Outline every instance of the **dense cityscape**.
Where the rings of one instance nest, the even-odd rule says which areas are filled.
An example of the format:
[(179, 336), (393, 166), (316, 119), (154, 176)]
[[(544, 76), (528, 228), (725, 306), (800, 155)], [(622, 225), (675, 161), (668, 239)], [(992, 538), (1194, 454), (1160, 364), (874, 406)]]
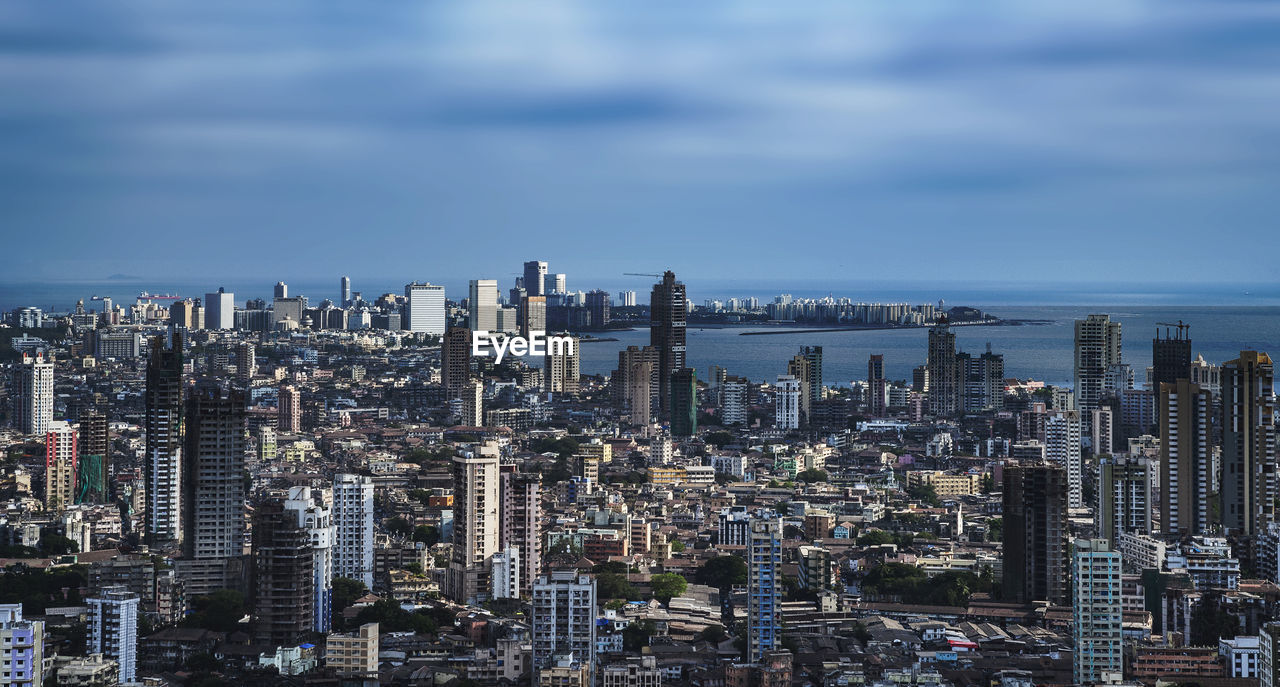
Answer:
[[(424, 281), (367, 300), (344, 276), (318, 305), (280, 281), (269, 301), (215, 289), (197, 297), (143, 293), (127, 306), (94, 296), (65, 313), (24, 306), (6, 313), (0, 336), (4, 404), (0, 608), (1, 685), (324, 685), (646, 687), (930, 686), (945, 687), (1117, 684), (1275, 685), (1280, 643), (1280, 544), (1272, 361), (1263, 350), (1211, 362), (1194, 352), (1190, 324), (1170, 321), (1154, 332), (1123, 332), (1152, 349), (1151, 367), (1137, 370), (1123, 361), (1121, 322), (1102, 312), (1073, 322), (1074, 384), (1008, 378), (1000, 351), (960, 352), (953, 327), (997, 320), (966, 306), (857, 303), (850, 299), (708, 300), (696, 307), (675, 273), (654, 274), (650, 293), (575, 292), (542, 261), (529, 261), (509, 289), (492, 279), (473, 279), (462, 298)], [(771, 379), (749, 379), (721, 366), (689, 368), (687, 325), (691, 322), (926, 327), (911, 379), (888, 379), (882, 355), (870, 355), (862, 380), (824, 381), (823, 346), (801, 344)], [(611, 375), (583, 374), (579, 347), (614, 330), (648, 327), (650, 345), (622, 347)]]

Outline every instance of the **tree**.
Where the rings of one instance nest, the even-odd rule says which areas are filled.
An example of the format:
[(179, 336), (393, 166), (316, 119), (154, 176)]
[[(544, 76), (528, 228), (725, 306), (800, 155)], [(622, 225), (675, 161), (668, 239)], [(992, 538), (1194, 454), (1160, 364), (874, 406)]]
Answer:
[(653, 596), (663, 603), (667, 603), (674, 597), (680, 596), (687, 590), (687, 580), (682, 576), (672, 573), (662, 573), (651, 577), (650, 584)]
[(709, 625), (703, 629), (699, 636), (700, 639), (706, 641), (718, 644), (728, 636), (724, 627), (720, 625)]
[(984, 473), (981, 478), (981, 493), (986, 494), (990, 493), (995, 490), (993, 476), (989, 473)]
[(734, 441), (734, 436), (731, 432), (725, 431), (716, 431), (708, 434), (705, 438), (706, 443), (714, 446), (718, 448), (722, 448)]
[(414, 530), (412, 539), (416, 542), (421, 542), (425, 544), (429, 547), (433, 546), (441, 541), (441, 535), (439, 529), (434, 526), (428, 525), (419, 525)]
[(623, 641), (625, 650), (631, 652), (638, 652), (649, 643), (649, 637), (656, 633), (656, 624), (651, 620), (641, 620), (643, 621), (630, 623), (623, 631)]
[(413, 533), (413, 528), (405, 518), (397, 516), (386, 521), (385, 526), (388, 532), (404, 536)]
[(610, 573), (624, 575), (628, 574), (628, 566), (624, 563), (620, 561), (608, 561), (595, 564), (592, 569), (592, 573), (597, 575), (605, 573)]
[(700, 567), (695, 574), (695, 579), (697, 583), (713, 587), (723, 591), (728, 590), (733, 586), (746, 584), (748, 571), (746, 563), (742, 558), (731, 555), (723, 555), (709, 560)]
[(936, 487), (931, 484), (918, 484), (908, 487), (907, 491), (907, 495), (914, 500), (924, 503), (932, 507), (939, 507), (941, 503), (936, 491)]
[(630, 600), (639, 600), (639, 594), (633, 585), (629, 582), (624, 574), (607, 572), (596, 575), (597, 591), (599, 598), (604, 599), (620, 598)]
[(987, 520), (988, 528), (988, 541), (1002, 541), (1003, 537), (1003, 521), (1002, 517), (993, 517)]
[(829, 478), (828, 473), (823, 470), (814, 468), (815, 469), (807, 469), (797, 474), (796, 479), (802, 482), (814, 483), (819, 482), (826, 482)]
[(79, 545), (74, 541), (64, 536), (51, 533), (42, 536), (36, 545), (39, 551), (46, 556), (54, 556), (77, 553), (80, 551)]
[(676, 540), (671, 542), (671, 549), (673, 553), (680, 553), (684, 551), (686, 547), (682, 541)]
[(238, 591), (223, 588), (208, 595), (196, 597), (191, 604), (194, 611), (184, 619), (183, 624), (189, 626), (217, 632), (230, 633), (240, 628), (240, 621), (246, 613), (245, 597)]
[(858, 536), (857, 543), (861, 546), (879, 546), (894, 543), (894, 539), (891, 534), (882, 530), (870, 530)]

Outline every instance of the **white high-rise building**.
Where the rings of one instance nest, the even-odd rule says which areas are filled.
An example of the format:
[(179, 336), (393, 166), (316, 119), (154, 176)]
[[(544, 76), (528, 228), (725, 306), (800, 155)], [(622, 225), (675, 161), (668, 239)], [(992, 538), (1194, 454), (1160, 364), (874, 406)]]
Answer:
[(566, 274), (562, 273), (557, 273), (553, 275), (552, 283), (554, 285), (551, 290), (553, 294), (568, 294), (567, 286)]
[(49, 430), (45, 436), (46, 455), (45, 504), (50, 511), (56, 512), (64, 510), (75, 502), (75, 493), (78, 451), (77, 446), (77, 434), (70, 424), (64, 421), (54, 421), (49, 424)]
[(1073, 685), (1084, 685), (1116, 682), (1121, 678), (1123, 639), (1122, 633), (1121, 554), (1109, 550), (1107, 540), (1077, 539), (1072, 556), (1074, 635), (1075, 651), (1073, 657)]
[(484, 384), (481, 380), (471, 379), (463, 386), (461, 425), (472, 427), (483, 427), (483, 415), (484, 407), (483, 400)]
[(222, 329), (233, 329), (235, 325), (234, 318), (234, 294), (219, 288), (218, 292), (206, 293), (204, 303), (205, 328), (213, 330)]
[(352, 474), (339, 474), (334, 476), (332, 517), (334, 533), (333, 546), (333, 576), (359, 580), (369, 587), (373, 587), (374, 561), (374, 528), (373, 524), (374, 496), (373, 484), (370, 477)]
[(446, 326), (445, 291), (443, 286), (415, 282), (405, 286), (406, 303), (402, 328), (411, 332), (443, 336)]
[(1108, 389), (1110, 382), (1108, 374), (1113, 367), (1121, 364), (1121, 322), (1112, 322), (1108, 314), (1091, 314), (1084, 320), (1075, 320), (1075, 394), (1079, 410), (1090, 411), (1098, 408), (1104, 391)]
[(1080, 411), (1071, 411), (1055, 411), (1048, 414), (1045, 420), (1045, 447), (1046, 459), (1064, 467), (1067, 473), (1068, 493), (1068, 508), (1084, 508), (1083, 487), (1083, 464), (1081, 444), (1081, 431)]
[(620, 306), (627, 307), (632, 307), (636, 305), (636, 298), (637, 300), (636, 292), (632, 290), (619, 292), (618, 297), (618, 302)]
[(800, 397), (802, 390), (802, 385), (799, 379), (793, 375), (780, 375), (777, 379), (775, 397), (775, 424), (778, 429), (797, 429), (800, 425), (801, 414)]
[(497, 313), (498, 305), (498, 284), (496, 280), (488, 279), (470, 280), (469, 285), (468, 307), (469, 315), (469, 328), (473, 331), (498, 331)]
[(495, 553), (492, 558), (491, 573), (491, 598), (495, 599), (510, 598), (520, 598), (520, 563), (519, 548), (512, 546)]
[(454, 534), (451, 560), (447, 573), (447, 587), (450, 598), (459, 603), (479, 603), (491, 589), (486, 579), (491, 557), (498, 552), (500, 534), (499, 519), (500, 502), (499, 491), (499, 448), (495, 441), (480, 446), (476, 451), (453, 457), (454, 493)]
[(137, 677), (137, 623), (140, 601), (140, 597), (123, 586), (106, 587), (96, 596), (86, 599), (89, 612), (87, 643), (87, 654), (100, 654), (117, 662), (119, 666), (119, 679), (121, 683), (134, 682)]
[(342, 276), (340, 279), (340, 294), (339, 307), (347, 307), (351, 302), (351, 279), (347, 276)]
[(765, 654), (777, 648), (781, 641), (781, 628), (779, 616), (782, 590), (781, 579), (781, 559), (783, 528), (781, 519), (771, 516), (751, 519), (747, 543), (748, 591), (747, 644), (747, 661), (753, 663), (761, 661)]
[(53, 387), (54, 363), (40, 354), (33, 356), (24, 353), (21, 361), (15, 368), (11, 391), (13, 407), (13, 424), (21, 433), (29, 435), (42, 435), (49, 431), (49, 426), (53, 419)]
[(314, 588), (313, 604), (314, 632), (329, 632), (332, 600), (333, 548), (334, 528), (330, 511), (323, 502), (320, 494), (313, 494), (309, 487), (298, 486), (290, 488), (289, 497), (285, 502), (285, 509), (296, 513), (299, 525), (309, 530), (311, 538)]
[(21, 603), (0, 605), (0, 657), (3, 661), (3, 670), (4, 676), (0, 683), (4, 687), (41, 687), (44, 683), (44, 623), (40, 621), (28, 621), (23, 619)]
[(746, 379), (739, 377), (729, 377), (724, 381), (719, 391), (719, 398), (721, 409), (721, 420), (724, 425), (746, 425), (748, 418), (748, 388), (749, 384)]
[(596, 582), (593, 577), (570, 570), (554, 570), (548, 575), (540, 576), (533, 586), (532, 621), (533, 666), (535, 673), (534, 685), (539, 683), (536, 677), (542, 670), (555, 667), (554, 656), (572, 654), (574, 662), (591, 664), (587, 685), (593, 684), (596, 635), (595, 629), (596, 605)]

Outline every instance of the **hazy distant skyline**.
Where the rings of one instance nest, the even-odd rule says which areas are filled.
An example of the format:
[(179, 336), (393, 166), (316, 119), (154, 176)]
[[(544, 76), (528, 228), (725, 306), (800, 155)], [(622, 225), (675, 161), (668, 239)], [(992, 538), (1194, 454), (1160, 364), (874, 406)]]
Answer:
[(983, 281), (1275, 282), (1278, 161), (1272, 152), (1280, 134), (1280, 5), (1266, 3), (1096, 0), (1051, 6), (1040, 3), (605, 3), (231, 2), (195, 5), (136, 0), (113, 3), (18, 1), (0, 6), (0, 115), (4, 275), (0, 281), (102, 279), (115, 272), (159, 279), (243, 281), (273, 275), (419, 275), (444, 281), (497, 277), (504, 290), (524, 259), (546, 259), (577, 288), (616, 288), (622, 278), (595, 284), (574, 279), (667, 269), (702, 279)]

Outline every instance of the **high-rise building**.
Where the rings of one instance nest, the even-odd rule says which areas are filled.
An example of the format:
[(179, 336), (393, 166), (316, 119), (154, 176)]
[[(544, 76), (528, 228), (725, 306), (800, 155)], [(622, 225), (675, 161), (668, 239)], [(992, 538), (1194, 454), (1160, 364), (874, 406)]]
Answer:
[(779, 429), (790, 430), (799, 428), (801, 421), (801, 397), (803, 393), (801, 381), (792, 375), (779, 375), (775, 387), (775, 426)]
[(314, 627), (313, 555), (310, 530), (300, 521), (298, 512), (285, 509), (285, 498), (273, 497), (257, 505), (253, 515), (252, 533), (253, 551), (253, 583), (252, 606), (253, 634), (255, 641), (270, 646), (296, 647)]
[(223, 392), (215, 382), (201, 382), (187, 397), (185, 418), (186, 434), (182, 457), (182, 506), (183, 546), (185, 558), (210, 561), (227, 561), (244, 555), (245, 505), (244, 461), (246, 448), (246, 405), (244, 392), (236, 389)]
[(1094, 456), (1098, 456), (1112, 453), (1115, 439), (1114, 420), (1114, 414), (1111, 407), (1105, 406), (1089, 412), (1091, 416), (1091, 422), (1087, 423), (1090, 428), (1090, 446)]
[(888, 384), (885, 377), (884, 364), (884, 358), (882, 354), (874, 354), (869, 357), (868, 368), (868, 413), (874, 417), (881, 417), (885, 414), (888, 403)]
[[(169, 322), (171, 328), (181, 330), (192, 330), (203, 329), (203, 311), (192, 298), (173, 302), (169, 307)], [(198, 317), (196, 313), (197, 310), (201, 311)]]
[(519, 590), (521, 595), (528, 595), (531, 591), (533, 581), (541, 570), (540, 493), (539, 475), (535, 473), (520, 473), (505, 470), (501, 475), (500, 491), (502, 502), (500, 517), (500, 537), (499, 548), (503, 550), (515, 548), (519, 555)]
[(586, 294), (585, 303), (588, 313), (589, 327), (600, 329), (607, 327), (611, 320), (611, 300), (608, 292), (601, 290), (592, 290)]
[(548, 265), (545, 261), (529, 261), (524, 263), (523, 282), (524, 289), (529, 296), (537, 296), (541, 297), (547, 295), (546, 280)]
[(115, 661), (119, 666), (119, 679), (121, 683), (131, 683), (137, 679), (137, 640), (140, 597), (123, 586), (112, 586), (104, 589), (92, 597), (85, 600), (89, 613), (87, 632), (87, 654), (98, 654)]
[(736, 376), (729, 376), (724, 381), (719, 392), (720, 418), (725, 426), (741, 425), (746, 426), (748, 419), (748, 396), (749, 382), (744, 378)]
[(449, 327), (442, 340), (442, 354), (441, 376), (447, 399), (461, 398), (467, 384), (471, 377), (471, 330), (463, 327)]
[(1151, 487), (1154, 467), (1145, 457), (1118, 455), (1100, 460), (1097, 494), (1098, 501), (1096, 517), (1099, 536), (1108, 539), (1114, 547), (1123, 532), (1137, 533), (1147, 535), (1152, 533)]
[(330, 509), (326, 507), (319, 493), (313, 494), (309, 486), (290, 487), (288, 499), (284, 503), (285, 510), (295, 514), (299, 524), (309, 532), (312, 558), (312, 602), (313, 630), (321, 633), (329, 631), (331, 617), (333, 566), (333, 545), (334, 529)]
[(450, 598), (460, 603), (478, 603), (485, 600), (489, 590), (488, 567), (491, 556), (499, 550), (499, 452), (496, 442), (480, 446), (475, 452), (453, 457), (454, 493), (454, 535), (451, 560), (447, 573), (447, 586)]
[(1067, 474), (1064, 468), (1057, 465), (1006, 466), (1003, 477), (1003, 575), (1004, 599), (1022, 604), (1045, 600), (1056, 605), (1065, 605), (1068, 601), (1067, 560)]
[(650, 345), (658, 351), (658, 395), (661, 416), (666, 417), (669, 413), (671, 375), (676, 370), (686, 367), (686, 343), (687, 301), (685, 284), (677, 281), (673, 272), (666, 270), (661, 282), (653, 286), (650, 304)]
[(1258, 672), (1260, 687), (1280, 687), (1280, 622), (1273, 621), (1262, 624), (1259, 630), (1259, 651)]
[(546, 331), (547, 325), (547, 302), (545, 296), (524, 296), (520, 302), (518, 317), (520, 334), (527, 338), (535, 331)]
[(51, 511), (58, 513), (74, 503), (77, 469), (77, 436), (70, 424), (64, 421), (54, 421), (49, 424), (45, 437), (46, 467), (45, 490), (45, 507)]
[(633, 307), (637, 305), (636, 292), (631, 290), (623, 291), (618, 293), (618, 302), (621, 307)]
[(652, 411), (659, 406), (656, 397), (659, 392), (658, 374), (659, 362), (657, 349), (651, 346), (630, 346), (619, 352), (618, 366), (611, 378), (611, 389), (615, 406), (624, 413), (632, 424), (647, 425), (652, 417)]
[(1173, 382), (1161, 383), (1159, 387), (1160, 467), (1160, 508), (1162, 533), (1169, 535), (1206, 534), (1210, 526), (1210, 494), (1212, 490), (1213, 450), (1211, 413), (1213, 405), (1211, 393), (1185, 378)]
[(673, 372), (671, 383), (671, 432), (674, 437), (693, 437), (697, 431), (697, 388), (696, 371), (692, 368), (683, 368)]
[(959, 391), (961, 398), (961, 408), (967, 412), (979, 412), (1003, 409), (1004, 393), (1004, 360), (1002, 355), (993, 353), (988, 342), (987, 351), (977, 357), (962, 353), (957, 354), (957, 369), (961, 382)]
[(107, 416), (99, 412), (91, 412), (81, 415), (79, 425), (77, 472), (76, 503), (98, 504), (107, 502), (110, 497), (108, 490), (110, 471), (110, 432)]
[(500, 548), (492, 557), (491, 562), (490, 583), (490, 599), (520, 599), (521, 578), (520, 580), (521, 568), (519, 558), (519, 549), (515, 547)]
[(325, 666), (342, 678), (359, 678), (376, 681), (378, 676), (379, 663), (378, 659), (380, 640), (378, 623), (366, 623), (352, 633), (330, 633), (326, 639), (325, 652)]
[(488, 279), (480, 279), (469, 281), (468, 312), (469, 328), (473, 331), (497, 331), (498, 285), (496, 280)]
[(781, 557), (783, 530), (782, 521), (775, 517), (761, 517), (750, 520), (747, 545), (748, 592), (747, 643), (746, 661), (754, 663), (762, 660), (765, 654), (780, 646), (781, 638), (780, 607), (782, 594), (781, 579)]
[(333, 555), (333, 576), (357, 580), (371, 588), (373, 584), (374, 562), (374, 492), (372, 480), (369, 476), (342, 473), (334, 476), (332, 516), (334, 528)]
[(1174, 384), (1180, 379), (1190, 379), (1192, 362), (1192, 342), (1189, 336), (1190, 325), (1183, 325), (1180, 320), (1177, 325), (1172, 325), (1177, 333), (1171, 333), (1167, 324), (1163, 338), (1158, 327), (1152, 342), (1153, 347), (1151, 388), (1158, 390), (1163, 383)]
[(580, 354), (578, 340), (572, 337), (560, 337), (567, 340), (560, 343), (547, 342), (543, 369), (545, 390), (549, 393), (563, 393), (574, 394), (578, 392), (580, 380)]
[(182, 396), (182, 334), (174, 333), (171, 348), (167, 347), (163, 336), (152, 339), (146, 373), (145, 410), (145, 495), (146, 499), (144, 539), (153, 549), (181, 541)]
[(532, 589), (532, 625), (533, 667), (536, 675), (555, 666), (555, 656), (572, 655), (575, 662), (589, 666), (586, 685), (592, 684), (596, 649), (596, 580), (589, 575), (581, 574), (574, 570), (553, 570), (549, 574), (539, 576)]
[(1267, 523), (1275, 520), (1277, 494), (1275, 408), (1273, 363), (1268, 354), (1255, 351), (1242, 351), (1240, 357), (1222, 366), (1222, 456), (1221, 505), (1222, 525), (1228, 532), (1249, 535), (1262, 531)]
[(23, 434), (32, 435), (44, 435), (53, 419), (53, 401), (54, 362), (38, 353), (33, 356), (24, 353), (20, 362), (15, 368), (11, 390), (13, 421), (15, 428)]
[(278, 393), (278, 409), (277, 426), (280, 432), (297, 434), (301, 429), (301, 392), (293, 386), (280, 386)]
[(936, 417), (954, 416), (960, 410), (958, 385), (959, 375), (957, 368), (956, 345), (955, 333), (951, 332), (946, 317), (941, 317), (935, 325), (928, 330), (927, 380), (928, 386), (926, 395), (929, 413)]
[(1097, 409), (1104, 393), (1109, 389), (1108, 374), (1112, 367), (1121, 364), (1121, 322), (1112, 322), (1108, 314), (1091, 314), (1084, 320), (1075, 320), (1075, 393), (1078, 409), (1085, 412)]
[(1122, 651), (1121, 554), (1110, 550), (1106, 540), (1076, 539), (1072, 555), (1073, 625), (1074, 648), (1073, 657), (1073, 685), (1112, 684), (1120, 680), (1122, 671)]
[(304, 312), (307, 306), (305, 297), (277, 297), (273, 300), (272, 307), (271, 326), (272, 330), (277, 330), (283, 327), (292, 328), (302, 327)]
[(563, 273), (555, 273), (551, 278), (552, 285), (551, 292), (554, 294), (558, 294), (563, 295), (568, 293), (567, 286), (566, 275)]
[(808, 362), (806, 375), (804, 379), (810, 408), (822, 400), (823, 382), (823, 346), (803, 346), (798, 354)]
[(273, 298), (277, 299), (280, 298), (288, 298), (288, 287), (286, 283), (282, 281), (276, 283), (273, 289)]
[(1046, 457), (1050, 462), (1060, 465), (1066, 470), (1068, 487), (1068, 508), (1084, 508), (1083, 487), (1083, 462), (1081, 446), (1081, 424), (1079, 410), (1051, 411), (1045, 418), (1045, 441)]
[(342, 276), (340, 279), (340, 296), (338, 304), (339, 306), (344, 308), (349, 306), (352, 302), (351, 295), (351, 279), (347, 276)]
[(245, 341), (239, 345), (237, 356), (237, 377), (240, 384), (246, 388), (250, 386), (254, 377), (257, 373), (256, 348), (253, 342)]
[(220, 287), (217, 292), (206, 293), (203, 303), (205, 323), (205, 329), (218, 330), (235, 329), (235, 319), (234, 294), (226, 291)]
[(39, 687), (44, 684), (44, 654), (45, 634), (43, 621), (29, 621), (23, 619), (21, 602), (13, 604), (0, 604), (0, 657), (3, 661), (4, 671), (10, 673), (0, 684), (10, 687)]
[(444, 334), (446, 327), (445, 290), (443, 286), (414, 282), (405, 286), (406, 303), (404, 309), (403, 329), (412, 332), (440, 336)]
[(484, 385), (480, 380), (470, 380), (464, 387), (462, 395), (462, 415), (460, 421), (461, 425), (472, 427), (481, 427), (484, 423), (484, 405), (483, 401)]
[(812, 361), (806, 355), (800, 354), (795, 356), (788, 362), (787, 375), (793, 377), (798, 381), (800, 388), (799, 407), (800, 425), (808, 425), (811, 413), (811, 406), (813, 378), (813, 372)]

